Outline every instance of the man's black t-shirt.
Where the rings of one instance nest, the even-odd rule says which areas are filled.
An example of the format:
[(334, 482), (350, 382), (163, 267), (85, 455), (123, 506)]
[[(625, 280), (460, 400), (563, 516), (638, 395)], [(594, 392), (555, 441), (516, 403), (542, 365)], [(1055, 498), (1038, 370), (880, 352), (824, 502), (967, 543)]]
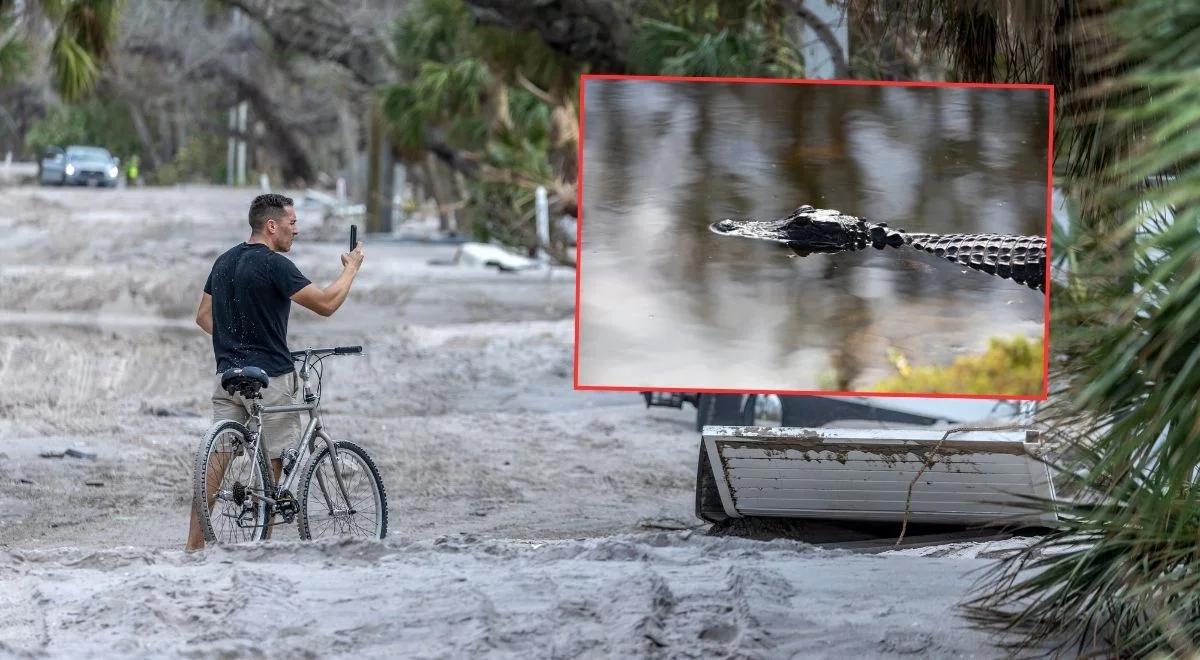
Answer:
[(203, 290), (212, 296), (213, 342), (218, 374), (232, 367), (255, 366), (263, 369), (272, 377), (292, 372), (295, 368), (285, 342), (292, 295), (311, 283), (289, 259), (261, 244), (244, 243), (228, 250), (216, 260)]

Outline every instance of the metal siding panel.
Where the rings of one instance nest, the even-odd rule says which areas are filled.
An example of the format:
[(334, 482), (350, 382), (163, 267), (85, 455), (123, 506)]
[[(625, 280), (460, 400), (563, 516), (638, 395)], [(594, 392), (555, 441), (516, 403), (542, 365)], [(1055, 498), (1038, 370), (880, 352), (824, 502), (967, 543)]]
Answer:
[[(870, 451), (865, 449), (845, 449), (834, 446), (823, 446), (819, 449), (792, 449), (729, 447), (718, 441), (721, 446), (721, 454), (728, 460), (766, 459), (771, 460), (799, 460), (809, 462), (831, 461), (835, 462), (852, 461), (887, 462), (922, 462), (925, 455), (932, 451), (933, 447), (919, 446), (912, 446), (911, 450), (901, 453), (891, 446), (884, 448), (879, 452)], [(1008, 463), (1015, 465), (1024, 465), (1027, 457), (1007, 454), (975, 453), (963, 453), (961, 448), (945, 445), (938, 453), (942, 456), (941, 461), (958, 462)], [(959, 453), (948, 453), (954, 451)]]
[[(898, 521), (898, 514), (894, 511), (863, 510), (859, 511), (845, 510), (818, 510), (796, 509), (744, 508), (741, 513), (745, 516), (782, 517), (803, 518), (816, 518), (842, 520)], [(954, 523), (959, 524), (982, 524), (1016, 522), (1051, 522), (1055, 519), (1048, 514), (1029, 515), (985, 514), (938, 511), (934, 512), (919, 512), (910, 513), (910, 522)]]
[[(728, 459), (724, 462), (730, 471), (752, 470), (787, 470), (803, 472), (821, 472), (872, 471), (893, 472), (897, 470), (919, 470), (922, 464), (918, 461), (898, 461), (891, 463), (884, 461), (848, 461), (844, 464), (834, 461), (803, 461), (780, 459)], [(1028, 475), (1029, 471), (1025, 464), (961, 462), (946, 463), (940, 461), (928, 467), (925, 472), (961, 474), (1007, 474)]]
[(742, 517), (738, 511), (730, 489), (728, 477), (715, 438), (704, 437), (703, 441), (718, 490), (720, 499), (726, 514), (732, 517)]
[[(821, 475), (806, 475), (802, 477), (779, 477), (775, 478), (752, 476), (744, 476), (741, 471), (734, 471), (730, 476), (731, 486), (735, 488), (749, 487), (802, 488), (821, 488), (834, 487), (844, 484), (854, 484), (864, 487), (902, 483), (906, 485), (916, 474), (916, 470), (898, 471), (891, 472), (868, 472), (842, 476), (836, 473), (825, 473)], [(932, 482), (931, 488), (953, 485), (972, 487), (982, 483), (994, 485), (998, 487), (1030, 484), (1030, 479), (1028, 475), (1008, 474), (988, 475), (984, 480), (983, 475), (972, 475), (952, 473), (938, 475), (938, 479)], [(928, 480), (923, 479), (918, 484), (925, 484)]]
[(922, 467), (925, 453), (938, 446), (938, 459), (926, 469), (913, 490), (909, 520), (972, 523), (1021, 520), (1052, 520), (1054, 515), (1027, 510), (1020, 495), (1054, 495), (1047, 468), (1026, 453), (1041, 446), (1027, 443), (1029, 435), (1024, 432), (965, 432), (942, 441), (945, 431), (850, 429), (807, 429), (751, 427), (704, 427), (705, 442), (718, 457), (712, 462), (719, 482), (727, 479), (726, 488), (734, 509), (744, 515), (835, 518), (869, 520), (898, 520), (903, 516), (910, 482)]
[[(756, 488), (735, 488), (734, 492), (738, 502), (751, 497), (771, 496), (786, 499), (813, 497), (815, 493), (824, 498), (841, 498), (858, 499), (862, 497), (879, 498), (898, 497), (902, 503), (907, 495), (907, 486), (897, 484), (889, 488), (858, 488), (845, 486), (837, 488), (804, 489)], [(987, 484), (982, 484), (972, 488), (956, 488), (952, 489), (936, 488), (922, 484), (923, 487), (914, 487), (913, 496), (914, 502), (918, 497), (1000, 501), (1018, 501), (1022, 493), (1028, 490), (1016, 491), (1010, 490), (1006, 492)]]

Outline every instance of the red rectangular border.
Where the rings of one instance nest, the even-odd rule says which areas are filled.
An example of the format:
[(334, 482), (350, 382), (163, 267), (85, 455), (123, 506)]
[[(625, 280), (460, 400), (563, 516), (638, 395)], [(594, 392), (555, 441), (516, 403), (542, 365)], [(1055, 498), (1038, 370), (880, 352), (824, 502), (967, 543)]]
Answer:
[[(1049, 84), (993, 83), (964, 83), (921, 81), (843, 80), (731, 77), (703, 77), (600, 74), (581, 74), (579, 82), (579, 132), (578, 136), (576, 201), (577, 205), (573, 366), (573, 390), (589, 391), (664, 392), (689, 392), (723, 394), (758, 394), (875, 397), (991, 399), (1043, 401), (1048, 399), (1049, 380), (1050, 312), (1052, 245), (1052, 222), (1055, 98), (1054, 86)], [(1042, 392), (1038, 395), (1020, 395), (953, 393), (874, 392), (814, 390), (756, 390), (684, 387), (579, 385), (580, 290), (582, 253), (584, 154), (586, 84), (588, 80), (645, 80), (663, 82), (692, 82), (880, 86), (1045, 90), (1049, 95), (1049, 109), (1046, 188), (1045, 197), (1047, 255), (1045, 269)]]

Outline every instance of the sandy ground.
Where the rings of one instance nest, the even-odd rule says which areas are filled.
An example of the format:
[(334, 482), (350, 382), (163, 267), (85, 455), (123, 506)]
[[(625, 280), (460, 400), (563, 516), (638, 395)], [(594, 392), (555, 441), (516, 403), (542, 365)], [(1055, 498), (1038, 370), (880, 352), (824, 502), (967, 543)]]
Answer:
[[(292, 313), (290, 347), (362, 343), (365, 355), (327, 360), (322, 408), (331, 435), (359, 442), (375, 457), (387, 486), (392, 520), (387, 541), (303, 544), (289, 528), (271, 543), (184, 555), (192, 454), (210, 418), (211, 345), (191, 320), (213, 258), (245, 237), (245, 209), (254, 192), (200, 187), (105, 191), (0, 187), (0, 611), (0, 655), (255, 656), (294, 653), (305, 656), (522, 657), (621, 656), (672, 657), (997, 657), (1003, 654), (966, 626), (954, 609), (987, 561), (973, 544), (878, 555), (832, 552), (789, 540), (761, 541), (709, 536), (692, 512), (697, 442), (693, 410), (647, 410), (636, 394), (571, 390), (573, 272), (507, 273), (428, 264), (453, 255), (452, 246), (369, 241), (365, 266), (343, 310), (326, 320), (297, 307)], [(343, 229), (302, 217), (300, 237), (290, 256), (311, 279), (325, 285), (337, 274)], [(41, 458), (40, 452), (72, 448), (95, 454), (94, 458)]]

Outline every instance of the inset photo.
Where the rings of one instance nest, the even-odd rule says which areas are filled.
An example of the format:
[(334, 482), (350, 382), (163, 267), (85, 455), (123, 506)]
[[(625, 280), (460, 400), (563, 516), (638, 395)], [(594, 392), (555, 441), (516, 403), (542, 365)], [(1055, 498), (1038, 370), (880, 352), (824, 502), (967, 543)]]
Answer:
[(581, 86), (580, 226), (576, 316), (575, 388), (645, 391), (911, 395), (1044, 399), (1046, 391), (1052, 112), (1052, 89), (1045, 85), (977, 85), (584, 76)]

